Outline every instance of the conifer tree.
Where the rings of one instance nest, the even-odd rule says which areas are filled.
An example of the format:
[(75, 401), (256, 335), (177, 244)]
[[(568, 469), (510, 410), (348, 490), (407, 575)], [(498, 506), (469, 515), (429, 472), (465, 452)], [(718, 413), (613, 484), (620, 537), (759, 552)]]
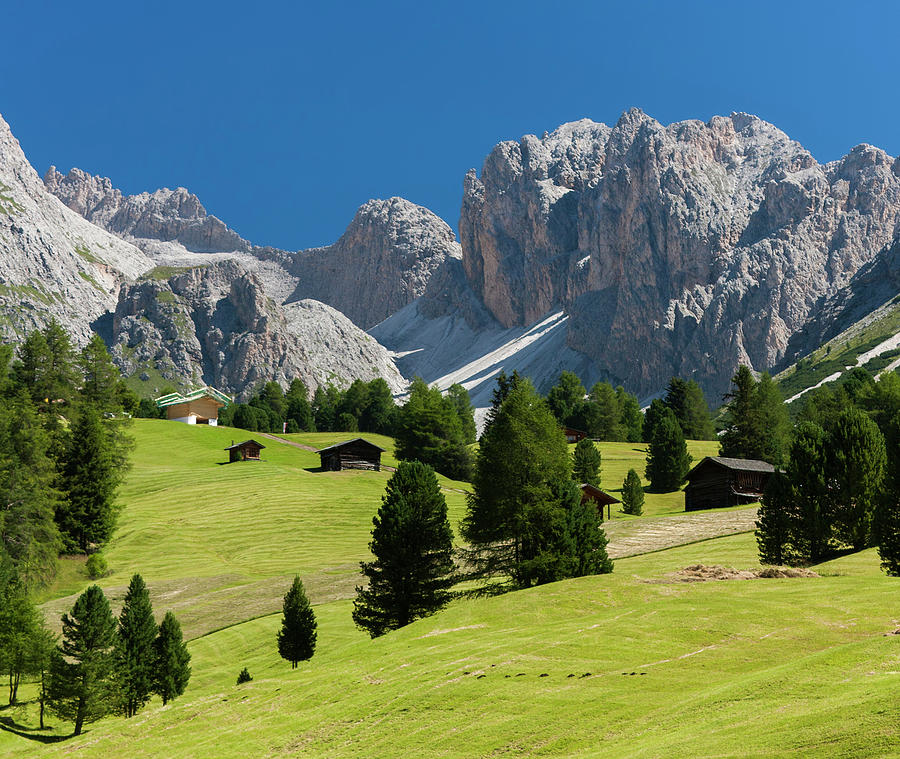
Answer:
[(0, 674), (8, 678), (8, 702), (11, 706), (17, 703), (18, 689), (22, 677), (28, 670), (33, 637), (37, 634), (40, 624), (38, 611), (30, 600), (25, 586), (17, 575), (9, 557), (0, 554), (0, 624)]
[(623, 512), (635, 516), (641, 516), (644, 502), (644, 492), (640, 477), (634, 469), (630, 469), (623, 483), (622, 494)]
[(791, 563), (792, 549), (792, 539), (797, 529), (796, 501), (790, 479), (782, 472), (777, 470), (769, 479), (759, 507), (755, 534), (759, 550), (760, 562), (766, 564), (780, 565)]
[(80, 393), (82, 402), (92, 406), (102, 413), (116, 413), (122, 411), (120, 395), (117, 391), (121, 374), (113, 363), (103, 340), (96, 333), (82, 350), (77, 363), (84, 377)]
[(113, 533), (118, 513), (115, 496), (124, 473), (121, 458), (114, 446), (114, 440), (104, 427), (97, 409), (87, 404), (82, 407), (73, 428), (70, 443), (63, 466), (62, 482), (67, 501), (57, 510), (57, 521), (68, 551), (86, 551), (91, 545), (103, 545)]
[(749, 452), (747, 457), (763, 460), (775, 464), (781, 464), (784, 459), (790, 427), (790, 420), (780, 391), (768, 373), (763, 371), (756, 388), (754, 410), (756, 417), (755, 426), (759, 433), (754, 448)]
[(656, 428), (659, 423), (666, 414), (668, 408), (661, 399), (654, 399), (646, 411), (643, 418), (641, 442), (649, 443), (653, 439)]
[(368, 587), (358, 587), (352, 618), (357, 626), (375, 637), (437, 611), (449, 602), (454, 570), (452, 555), (452, 533), (447, 515), (447, 506), (432, 468), (418, 461), (402, 461), (388, 482), (382, 504), (373, 520), (374, 526), (370, 548), (375, 560), (361, 563), (362, 572), (368, 579)]
[(624, 438), (628, 442), (642, 442), (642, 430), (644, 417), (639, 404), (637, 397), (625, 390), (622, 386), (617, 386), (616, 393), (620, 416), (620, 425)]
[(598, 382), (591, 389), (589, 396), (589, 402), (584, 410), (586, 430), (591, 437), (606, 441), (624, 440), (625, 434), (621, 422), (621, 408), (616, 392), (608, 382)]
[(653, 438), (649, 443), (645, 475), (649, 481), (652, 492), (671, 492), (679, 489), (685, 481), (692, 460), (687, 451), (685, 440), (674, 414), (670, 409), (666, 408), (664, 414), (656, 425)]
[(382, 377), (377, 377), (368, 383), (366, 402), (362, 409), (358, 425), (361, 430), (389, 435), (393, 435), (398, 409), (394, 402), (392, 393), (386, 381)]
[(594, 503), (583, 500), (581, 491), (573, 482), (564, 480), (558, 484), (557, 496), (566, 516), (566, 528), (569, 539), (571, 562), (564, 577), (577, 577), (598, 574), (613, 572), (613, 562), (609, 559), (606, 549), (608, 540), (602, 526), (602, 517)]
[(878, 542), (878, 551), (882, 568), (887, 574), (896, 577), (900, 577), (900, 501), (896, 492), (887, 492), (877, 510), (875, 526)]
[(157, 665), (154, 644), (158, 631), (154, 618), (149, 592), (141, 576), (137, 573), (131, 579), (120, 615), (115, 651), (120, 703), (120, 708), (126, 717), (132, 717), (149, 701), (153, 688), (153, 683)]
[(579, 377), (572, 372), (563, 370), (556, 385), (551, 388), (547, 395), (546, 401), (548, 406), (560, 425), (578, 426), (579, 423), (583, 423), (581, 416), (587, 392)]
[(295, 576), (294, 580), (283, 601), (283, 613), (281, 630), (277, 634), (278, 651), (282, 658), (291, 662), (292, 669), (296, 668), (299, 661), (309, 660), (314, 655), (317, 635), (317, 624), (314, 613), (299, 576)]
[(162, 698), (163, 706), (183, 693), (189, 681), (191, 673), (189, 652), (183, 638), (180, 624), (172, 611), (167, 611), (159, 627), (158, 634), (154, 642), (154, 649), (156, 666), (153, 685), (153, 691)]
[(720, 438), (720, 455), (724, 457), (739, 458), (757, 458), (756, 453), (762, 432), (756, 412), (756, 395), (757, 383), (750, 369), (745, 365), (740, 365), (732, 380), (732, 389), (726, 396), (725, 427)]
[(827, 439), (825, 431), (817, 425), (810, 422), (801, 422), (795, 427), (789, 450), (789, 462), (787, 468), (787, 478), (793, 485), (796, 524), (792, 536), (793, 558), (815, 563), (825, 558), (829, 552), (834, 520), (829, 484)]
[(465, 444), (470, 444), (476, 442), (477, 438), (477, 431), (474, 416), (474, 409), (471, 403), (470, 397), (468, 392), (462, 384), (455, 383), (448, 388), (446, 397), (450, 400), (456, 410), (459, 417), (463, 432), (463, 436)]
[(51, 662), (47, 698), (49, 709), (62, 719), (74, 722), (74, 735), (80, 735), (84, 723), (96, 721), (115, 709), (115, 657), (112, 649), (116, 638), (116, 622), (105, 596), (99, 586), (91, 585), (77, 600), (72, 610), (62, 618), (62, 641)]
[(872, 522), (884, 479), (886, 464), (886, 455), (884, 439), (876, 424), (862, 411), (855, 407), (848, 407), (838, 416), (828, 432), (828, 459), (829, 491), (834, 507), (834, 523), (839, 539), (859, 550), (870, 545)]
[(522, 379), (516, 370), (512, 375), (506, 375), (505, 371), (501, 371), (497, 376), (496, 381), (496, 386), (492, 393), (491, 407), (488, 411), (485, 420), (485, 425), (482, 434), (491, 426), (501, 405), (509, 394), (519, 383)]
[(600, 486), (601, 453), (590, 439), (584, 438), (576, 444), (573, 456), (573, 480), (577, 483), (582, 484), (586, 483), (596, 487)]
[(677, 377), (672, 377), (667, 388), (667, 392), (664, 402), (673, 411), (686, 439), (697, 440), (707, 440), (715, 438), (715, 432), (708, 406), (700, 386), (693, 380), (686, 381)]
[(315, 431), (315, 422), (308, 396), (308, 389), (301, 379), (293, 379), (285, 396), (286, 407), (285, 411), (289, 425), (292, 419), (297, 427), (297, 431)]

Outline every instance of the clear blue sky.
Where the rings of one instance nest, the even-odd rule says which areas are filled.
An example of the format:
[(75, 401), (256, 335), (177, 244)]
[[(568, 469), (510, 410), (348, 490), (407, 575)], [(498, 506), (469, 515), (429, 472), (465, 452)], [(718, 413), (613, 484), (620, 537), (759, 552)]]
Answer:
[(207, 208), (251, 241), (292, 249), (330, 243), (340, 235), (357, 207), (371, 197), (403, 196), (432, 209), (456, 228), (464, 171), (480, 165), (495, 142), (550, 130), (564, 122), (586, 117), (612, 124), (627, 107), (637, 106), (664, 123), (744, 110), (770, 120), (808, 148), (821, 161), (836, 159), (861, 141), (878, 145), (893, 155), (900, 153), (900, 2), (689, 1), (641, 2), (489, 2), (229, 2), (6, 2), (0, 28), (0, 110), (41, 175), (51, 163), (66, 171), (73, 166), (106, 176), (127, 193), (181, 185), (197, 193)]

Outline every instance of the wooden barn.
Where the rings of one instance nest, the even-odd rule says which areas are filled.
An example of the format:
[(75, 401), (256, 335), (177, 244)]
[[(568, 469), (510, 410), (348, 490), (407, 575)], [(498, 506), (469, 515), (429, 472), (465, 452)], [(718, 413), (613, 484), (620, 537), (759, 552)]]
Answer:
[(586, 483), (579, 485), (582, 493), (582, 503), (589, 501), (593, 502), (596, 506), (602, 520), (605, 506), (607, 514), (607, 519), (611, 518), (611, 505), (620, 503), (622, 502), (596, 486)]
[(232, 398), (211, 387), (204, 387), (186, 394), (176, 393), (171, 393), (156, 399), (157, 406), (161, 409), (165, 409), (167, 419), (194, 425), (199, 424), (217, 426), (218, 410), (232, 404)]
[(338, 471), (348, 469), (380, 470), (380, 459), (384, 449), (362, 438), (357, 438), (322, 449), (318, 451), (321, 458), (321, 468), (326, 471)]
[(685, 511), (734, 506), (754, 502), (759, 500), (771, 475), (774, 471), (774, 466), (764, 461), (719, 457), (706, 457), (687, 474), (688, 484), (684, 489), (685, 503)]
[(250, 439), (230, 446), (224, 449), (229, 452), (229, 463), (240, 461), (260, 461), (260, 452), (265, 446), (254, 440)]
[(564, 427), (564, 432), (568, 443), (577, 443), (588, 436), (586, 432), (584, 431), (569, 427)]

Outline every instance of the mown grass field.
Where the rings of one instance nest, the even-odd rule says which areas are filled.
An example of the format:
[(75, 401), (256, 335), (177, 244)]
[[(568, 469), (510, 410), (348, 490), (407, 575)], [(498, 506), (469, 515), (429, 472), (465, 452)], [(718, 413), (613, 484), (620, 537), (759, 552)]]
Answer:
[[(755, 540), (747, 533), (618, 560), (613, 575), (582, 578), (492, 598), (458, 600), (442, 613), (373, 641), (354, 628), (349, 615), (357, 562), (366, 556), (371, 522), (387, 473), (320, 473), (316, 454), (266, 440), (265, 462), (219, 466), (236, 431), (145, 421), (135, 424), (135, 466), (123, 491), (122, 525), (107, 554), (114, 574), (100, 582), (115, 598), (135, 570), (148, 579), (158, 614), (174, 607), (192, 640), (193, 676), (187, 693), (165, 708), (156, 699), (134, 719), (109, 718), (90, 726), (82, 737), (46, 744), (0, 730), (0, 755), (166, 757), (334, 756), (471, 756), (868, 757), (900, 756), (900, 634), (900, 581), (881, 575), (873, 550), (819, 566), (820, 578), (684, 583), (670, 574), (693, 563), (757, 567)], [(316, 656), (294, 672), (277, 655), (274, 643), (281, 599), (294, 572), (302, 575), (316, 606), (320, 634)], [(51, 718), (48, 732), (37, 732), (35, 704), (0, 711), (0, 724), (47, 741), (68, 735), (72, 726)], [(642, 472), (640, 445), (602, 444), (604, 486), (621, 482), (630, 466)], [(86, 585), (74, 561), (65, 571), (57, 592), (76, 592)], [(444, 482), (455, 526), (465, 509), (459, 483)], [(677, 511), (675, 493), (645, 511), (658, 516)], [(45, 608), (55, 618), (72, 603), (71, 598), (50, 600)], [(303, 444), (328, 445), (326, 437), (290, 436)], [(255, 678), (239, 687), (233, 682), (244, 665)]]

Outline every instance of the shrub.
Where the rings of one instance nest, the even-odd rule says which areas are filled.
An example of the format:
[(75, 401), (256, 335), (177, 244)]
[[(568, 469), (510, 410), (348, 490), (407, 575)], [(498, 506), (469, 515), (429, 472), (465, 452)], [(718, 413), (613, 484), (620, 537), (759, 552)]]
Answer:
[(236, 684), (239, 685), (243, 683), (251, 681), (253, 679), (248, 670), (247, 667), (244, 667), (239, 674), (237, 678)]
[(90, 579), (95, 580), (104, 577), (109, 573), (107, 561), (103, 555), (99, 553), (89, 555), (86, 564), (86, 569)]

